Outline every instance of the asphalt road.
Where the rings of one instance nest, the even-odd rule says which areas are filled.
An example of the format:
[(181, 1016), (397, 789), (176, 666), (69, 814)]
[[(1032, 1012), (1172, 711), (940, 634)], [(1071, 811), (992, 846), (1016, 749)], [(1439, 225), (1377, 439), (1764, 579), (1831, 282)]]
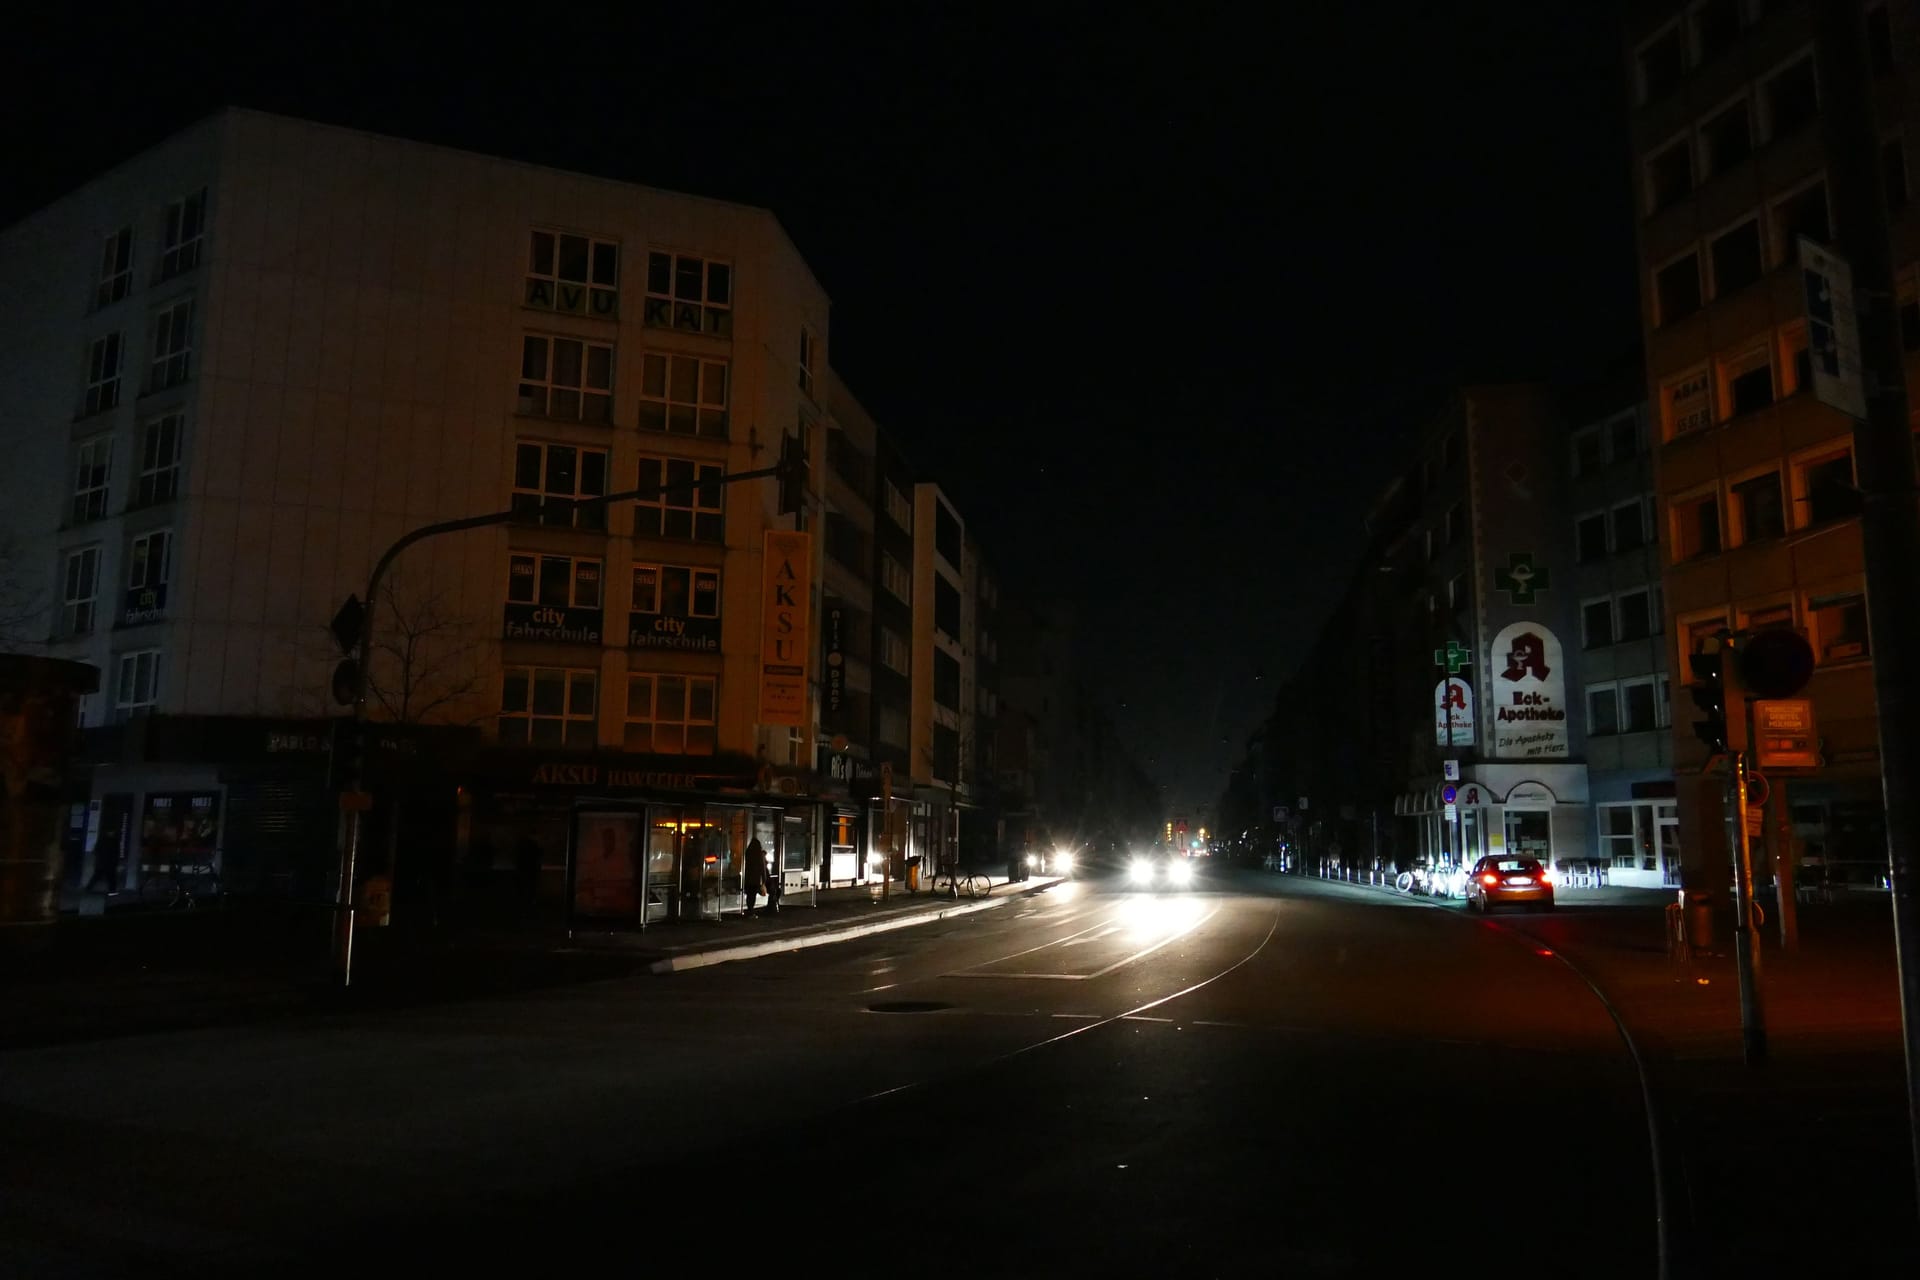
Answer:
[(410, 1265), (555, 1274), (590, 1267), (707, 1266), (732, 1274), (800, 1268), (855, 1274), (1375, 1275), (1405, 1265), (1499, 1275), (1655, 1275), (1654, 1195), (1638, 1079), (1609, 1016), (1576, 975), (1524, 939), (1403, 900), (1317, 892), (1311, 884), (1225, 871), (1192, 892), (1160, 897), (1094, 881), (1062, 885), (1002, 909), (828, 947), (668, 976), (607, 981), (520, 997), (24, 1050), (0, 1056), (0, 1274), (275, 1275)]

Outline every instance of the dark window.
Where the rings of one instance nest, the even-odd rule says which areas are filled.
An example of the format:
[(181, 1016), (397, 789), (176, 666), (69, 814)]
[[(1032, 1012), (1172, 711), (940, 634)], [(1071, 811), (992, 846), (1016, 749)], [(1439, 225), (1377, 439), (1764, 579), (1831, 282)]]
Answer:
[(1889, 14), (1890, 4), (1880, 4), (1866, 14), (1866, 33), (1871, 65), (1875, 74), (1884, 75), (1893, 72), (1896, 66), (1895, 46)]
[(1826, 185), (1823, 180), (1775, 205), (1775, 218), (1779, 236), (1779, 252), (1782, 260), (1793, 260), (1797, 255), (1796, 239), (1803, 235), (1819, 244), (1826, 244), (1831, 238)]
[(1741, 0), (1710, 0), (1695, 11), (1694, 20), (1697, 45), (1701, 64), (1711, 60), (1729, 50), (1738, 39), (1741, 23)]
[(1729, 379), (1730, 412), (1734, 416), (1756, 411), (1772, 403), (1774, 398), (1771, 365), (1764, 361), (1756, 366), (1733, 375)]
[(825, 548), (829, 556), (845, 567), (863, 576), (869, 572), (871, 567), (865, 534), (856, 524), (838, 513), (828, 513), (825, 534)]
[(934, 773), (937, 778), (950, 781), (959, 781), (959, 737), (957, 731), (945, 726), (935, 725), (933, 733)]
[(1616, 688), (1610, 686), (1600, 689), (1590, 690), (1588, 694), (1589, 714), (1589, 733), (1594, 736), (1609, 736), (1619, 732), (1618, 696)]
[(1608, 553), (1607, 538), (1607, 518), (1603, 515), (1595, 515), (1581, 519), (1577, 526), (1578, 559), (1582, 562), (1591, 562), (1605, 559)]
[(1602, 647), (1613, 643), (1612, 602), (1607, 599), (1583, 605), (1583, 627), (1586, 646), (1590, 648)]
[(1617, 463), (1629, 461), (1638, 455), (1639, 449), (1638, 423), (1632, 418), (1614, 422), (1611, 433), (1613, 461)]
[(960, 568), (962, 564), (962, 531), (960, 523), (943, 502), (935, 501), (935, 549), (952, 567)]
[(1818, 109), (1818, 98), (1813, 60), (1809, 55), (1766, 82), (1764, 91), (1769, 127), (1769, 140), (1778, 139), (1798, 129), (1812, 120)]
[(1622, 692), (1625, 709), (1624, 732), (1643, 732), (1656, 728), (1654, 684), (1648, 682), (1623, 685)]
[(936, 573), (934, 577), (935, 591), (935, 627), (951, 638), (959, 639), (961, 630), (961, 594), (943, 575)]
[(1712, 494), (1676, 504), (1674, 508), (1677, 543), (1675, 547), (1675, 560), (1685, 560), (1719, 552), (1721, 545), (1719, 515), (1717, 497)]
[(1658, 270), (1656, 277), (1656, 294), (1658, 305), (1658, 323), (1663, 325), (1672, 323), (1698, 310), (1701, 304), (1701, 289), (1697, 254), (1690, 253)]
[(1643, 508), (1638, 501), (1618, 506), (1613, 510), (1613, 547), (1616, 552), (1638, 549), (1645, 544)]
[(1659, 211), (1685, 197), (1693, 188), (1693, 163), (1690, 139), (1682, 138), (1648, 160), (1647, 175), (1651, 211)]
[(1758, 280), (1763, 270), (1758, 219), (1750, 219), (1716, 238), (1711, 245), (1711, 257), (1715, 298), (1723, 297)]
[(1652, 102), (1664, 96), (1678, 86), (1685, 74), (1685, 58), (1681, 29), (1676, 25), (1646, 45), (1639, 53), (1639, 64), (1643, 102)]
[(1850, 451), (1808, 464), (1804, 470), (1810, 524), (1817, 524), (1855, 514), (1859, 508), (1858, 494), (1854, 488), (1854, 476)]
[(1870, 650), (1865, 599), (1860, 595), (1843, 596), (1811, 600), (1809, 604), (1819, 659), (1822, 663), (1842, 661), (1866, 657)]
[(1650, 635), (1653, 631), (1650, 604), (1651, 597), (1648, 591), (1637, 591), (1621, 595), (1618, 601), (1618, 639), (1624, 641), (1643, 639)]
[(1903, 348), (1908, 352), (1920, 350), (1920, 298), (1911, 298), (1900, 302), (1898, 311)]
[(1448, 545), (1455, 545), (1464, 537), (1466, 529), (1464, 506), (1457, 504), (1448, 510), (1446, 521), (1446, 533)]
[(1904, 211), (1910, 202), (1910, 192), (1903, 143), (1899, 137), (1883, 142), (1881, 152), (1885, 193), (1889, 212), (1898, 213)]
[(1778, 472), (1768, 473), (1731, 485), (1731, 492), (1743, 533), (1743, 541), (1782, 536), (1785, 531), (1784, 508)]
[(1575, 475), (1588, 475), (1601, 469), (1604, 463), (1603, 450), (1603, 440), (1598, 430), (1584, 432), (1575, 438), (1574, 451)]
[(950, 709), (958, 710), (960, 703), (961, 670), (959, 661), (943, 650), (936, 649), (934, 653), (934, 697), (936, 702)]
[(1752, 132), (1749, 105), (1744, 99), (1733, 104), (1703, 125), (1702, 132), (1705, 149), (1705, 169), (1708, 174), (1721, 173), (1749, 157), (1752, 152)]

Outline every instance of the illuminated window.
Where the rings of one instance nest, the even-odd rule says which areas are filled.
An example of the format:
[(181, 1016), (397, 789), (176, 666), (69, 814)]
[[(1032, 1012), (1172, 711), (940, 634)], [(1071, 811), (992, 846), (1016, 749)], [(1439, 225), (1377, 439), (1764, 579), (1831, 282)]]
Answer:
[(598, 423), (612, 422), (613, 348), (610, 344), (536, 335), (525, 335), (517, 404), (517, 413)]
[(503, 672), (501, 709), (497, 722), (499, 743), (504, 746), (591, 748), (596, 742), (598, 673), (591, 670), (524, 667), (507, 667)]
[(728, 433), (728, 365), (726, 361), (648, 352), (643, 356), (638, 425), (643, 429), (725, 440)]
[(105, 307), (127, 296), (131, 288), (133, 248), (133, 229), (129, 225), (104, 238), (101, 270), (95, 298), (95, 307)]
[(122, 368), (121, 334), (114, 332), (93, 341), (89, 347), (87, 381), (83, 402), (82, 417), (114, 408), (119, 402), (120, 380)]
[(657, 252), (649, 252), (644, 323), (653, 327), (678, 329), (724, 337), (732, 335), (731, 265), (690, 255)]
[(159, 279), (163, 281), (193, 269), (199, 261), (206, 220), (206, 188), (168, 204), (164, 215)]
[(1868, 657), (1870, 650), (1865, 596), (1859, 593), (1809, 598), (1808, 611), (1814, 648), (1818, 661), (1823, 664), (1852, 661)]
[(511, 509), (531, 522), (552, 526), (571, 527), (598, 531), (606, 528), (606, 506), (577, 507), (577, 500), (606, 495), (608, 451), (519, 440), (516, 445), (515, 466)]
[(623, 743), (628, 750), (691, 755), (710, 755), (715, 751), (717, 735), (717, 681), (711, 677), (670, 674), (637, 673), (629, 675)]
[(639, 461), (637, 488), (646, 489), (668, 486), (658, 497), (638, 499), (634, 505), (635, 536), (721, 542), (724, 538), (723, 489), (717, 481), (723, 473), (720, 465), (685, 459), (643, 455)]
[(1721, 548), (1721, 533), (1718, 496), (1714, 491), (1709, 490), (1674, 499), (1670, 507), (1673, 535), (1671, 541), (1675, 563), (1719, 552)]
[(536, 229), (531, 232), (524, 304), (532, 308), (612, 319), (618, 316), (619, 250), (617, 243), (582, 235)]

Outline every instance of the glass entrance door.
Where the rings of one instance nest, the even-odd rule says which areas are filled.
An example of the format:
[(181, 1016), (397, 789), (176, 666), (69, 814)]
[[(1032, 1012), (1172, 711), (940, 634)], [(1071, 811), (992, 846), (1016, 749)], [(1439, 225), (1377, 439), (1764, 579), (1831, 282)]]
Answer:
[(1551, 867), (1551, 812), (1544, 810), (1519, 810), (1507, 809), (1505, 816), (1506, 850), (1509, 855), (1534, 857), (1545, 867)]

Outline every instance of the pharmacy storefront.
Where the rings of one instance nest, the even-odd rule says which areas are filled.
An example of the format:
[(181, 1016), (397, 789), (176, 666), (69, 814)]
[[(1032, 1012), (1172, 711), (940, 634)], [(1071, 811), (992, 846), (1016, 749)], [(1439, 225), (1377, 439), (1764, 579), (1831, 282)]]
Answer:
[(1482, 855), (1508, 853), (1534, 857), (1555, 866), (1589, 857), (1590, 841), (1585, 766), (1578, 764), (1526, 764), (1464, 764), (1459, 783), (1438, 782), (1398, 797), (1395, 812), (1414, 823), (1417, 853), (1431, 865), (1469, 867)]

